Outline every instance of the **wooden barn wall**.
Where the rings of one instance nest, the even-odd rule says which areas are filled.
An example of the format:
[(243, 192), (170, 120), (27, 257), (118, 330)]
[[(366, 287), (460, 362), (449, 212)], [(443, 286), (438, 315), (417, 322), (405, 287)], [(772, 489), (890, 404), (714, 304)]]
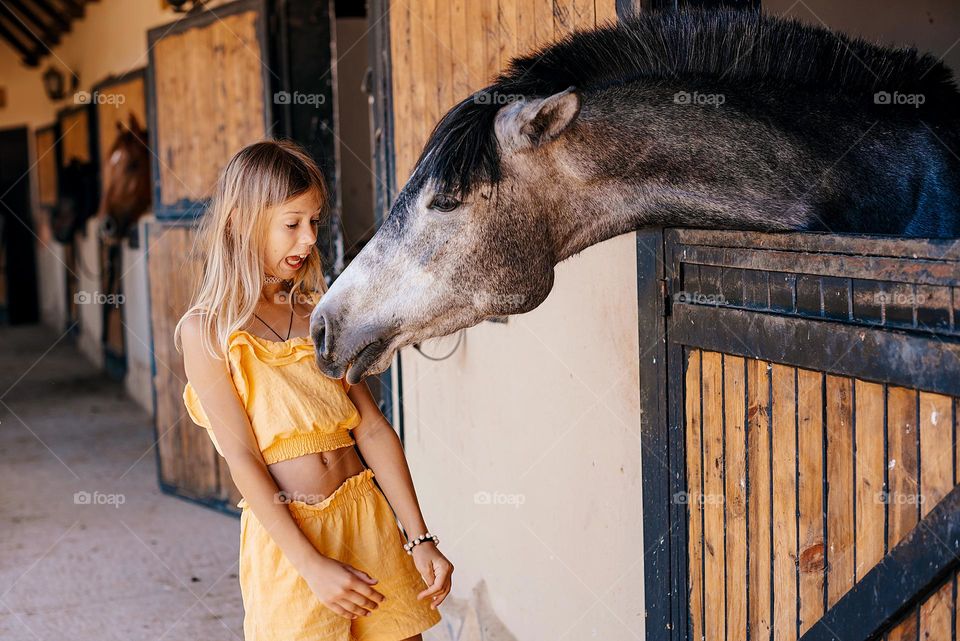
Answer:
[(240, 148), (265, 136), (262, 66), (268, 55), (261, 51), (256, 30), (257, 13), (252, 10), (219, 18), (210, 24), (166, 36), (156, 44), (153, 53), (156, 99), (156, 155), (160, 160), (160, 186), (163, 205), (172, 205), (184, 200), (194, 202), (210, 196), (219, 171)]
[[(96, 104), (99, 142), (98, 146), (101, 169), (101, 180), (105, 179), (108, 171), (104, 168), (110, 160), (111, 150), (118, 137), (117, 123), (127, 126), (131, 115), (135, 117), (141, 129), (145, 130), (147, 121), (144, 78), (142, 74), (96, 90), (100, 97)], [(113, 353), (119, 355), (124, 353), (124, 338), (123, 315), (119, 306), (111, 306), (106, 309), (106, 343)], [(101, 249), (101, 291), (110, 291), (108, 282), (106, 249)], [(106, 189), (106, 185), (102, 185), (102, 191)], [(120, 264), (121, 274), (124, 270)]]
[(36, 156), (38, 195), (38, 204), (51, 207), (57, 203), (57, 197), (56, 155), (55, 150), (56, 139), (55, 130), (51, 127), (41, 129), (36, 131)]
[(101, 154), (101, 165), (109, 159), (108, 155), (117, 137), (117, 130), (116, 123), (128, 124), (131, 113), (135, 116), (141, 128), (145, 130), (147, 117), (146, 111), (144, 79), (141, 75), (97, 90), (102, 98), (97, 104), (97, 108), (99, 144), (98, 148)]
[[(797, 640), (892, 548), (956, 485), (958, 460), (956, 441), (958, 400), (948, 396), (704, 350), (687, 349), (685, 374), (687, 479), (690, 490), (689, 553), (691, 639), (748, 639)], [(889, 639), (950, 639), (956, 588), (952, 578), (889, 632)]]
[(584, 29), (616, 20), (616, 0), (423, 0), (416, 2), (397, 0), (390, 3), (389, 9), (395, 130), (396, 175), (399, 186), (407, 179), (433, 126), (447, 110), (472, 92), (487, 86), (512, 57), (553, 41), (579, 28)]
[(61, 138), (59, 142), (62, 148), (61, 164), (65, 167), (74, 158), (81, 162), (90, 162), (90, 132), (89, 111), (85, 109), (76, 109), (62, 115), (60, 120), (61, 132)]
[[(196, 425), (188, 415), (182, 400), (182, 393), (187, 380), (184, 369), (182, 355), (174, 346), (173, 337), (176, 324), (189, 305), (193, 284), (199, 283), (204, 258), (198, 255), (194, 246), (195, 228), (188, 225), (175, 225), (152, 222), (147, 225), (148, 263), (150, 278), (151, 319), (155, 361), (154, 384), (156, 413), (155, 417), (160, 484), (165, 490), (230, 509), (241, 498), (230, 477), (228, 467), (222, 461), (210, 441), (205, 429)], [(176, 273), (171, 276), (171, 267)]]

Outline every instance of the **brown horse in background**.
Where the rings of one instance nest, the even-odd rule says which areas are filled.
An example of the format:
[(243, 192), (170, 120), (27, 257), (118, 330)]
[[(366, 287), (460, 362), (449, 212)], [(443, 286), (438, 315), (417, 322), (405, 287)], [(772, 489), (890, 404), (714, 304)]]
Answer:
[(116, 122), (117, 136), (103, 165), (103, 196), (98, 213), (99, 221), (99, 234), (105, 244), (113, 244), (128, 236), (140, 216), (148, 210), (151, 204), (151, 186), (150, 182), (151, 164), (146, 130), (141, 127), (135, 115), (130, 112), (126, 126), (120, 120)]

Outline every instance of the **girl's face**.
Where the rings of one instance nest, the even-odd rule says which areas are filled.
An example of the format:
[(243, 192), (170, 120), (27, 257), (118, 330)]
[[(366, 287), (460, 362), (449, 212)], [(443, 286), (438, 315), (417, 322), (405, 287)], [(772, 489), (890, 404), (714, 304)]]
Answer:
[(293, 278), (304, 263), (305, 257), (314, 250), (320, 219), (321, 204), (316, 189), (306, 192), (270, 210), (266, 241), (264, 268), (265, 273), (287, 279)]

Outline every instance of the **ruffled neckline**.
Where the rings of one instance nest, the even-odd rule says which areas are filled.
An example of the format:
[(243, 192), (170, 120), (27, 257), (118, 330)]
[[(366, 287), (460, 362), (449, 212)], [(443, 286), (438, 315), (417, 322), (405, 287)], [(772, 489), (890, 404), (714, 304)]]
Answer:
[(311, 336), (294, 337), (285, 341), (274, 341), (254, 335), (244, 330), (235, 330), (230, 336), (229, 342), (231, 351), (239, 345), (245, 344), (251, 348), (259, 360), (279, 365), (291, 362), (314, 355), (314, 344)]

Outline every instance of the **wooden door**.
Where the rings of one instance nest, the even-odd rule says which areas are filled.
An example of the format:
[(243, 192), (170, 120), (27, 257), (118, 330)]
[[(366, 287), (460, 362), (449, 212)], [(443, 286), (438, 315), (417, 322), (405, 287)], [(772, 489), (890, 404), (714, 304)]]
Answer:
[[(960, 368), (960, 241), (927, 241), (877, 237), (666, 230), (661, 247), (655, 234), (640, 235), (642, 249), (662, 256), (662, 273), (648, 261), (643, 294), (657, 293), (667, 338), (650, 336), (658, 351), (666, 351), (665, 370), (648, 366), (643, 374), (663, 382), (647, 399), (659, 399), (660, 413), (642, 429), (649, 450), (644, 461), (646, 530), (655, 547), (648, 570), (648, 599), (654, 600), (657, 639), (867, 639), (884, 632), (891, 638), (952, 638), (960, 511), (956, 492), (958, 452), (956, 439)], [(671, 586), (669, 592), (651, 592), (657, 582)]]

